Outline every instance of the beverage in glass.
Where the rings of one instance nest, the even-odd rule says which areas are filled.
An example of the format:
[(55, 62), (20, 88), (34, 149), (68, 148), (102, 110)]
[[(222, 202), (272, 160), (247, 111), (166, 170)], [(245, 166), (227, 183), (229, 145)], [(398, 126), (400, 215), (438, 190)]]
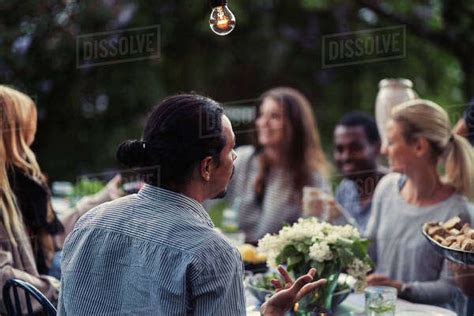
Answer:
[(366, 316), (391, 316), (395, 315), (395, 304), (397, 297), (397, 291), (395, 288), (386, 286), (370, 286), (365, 289), (365, 306)]

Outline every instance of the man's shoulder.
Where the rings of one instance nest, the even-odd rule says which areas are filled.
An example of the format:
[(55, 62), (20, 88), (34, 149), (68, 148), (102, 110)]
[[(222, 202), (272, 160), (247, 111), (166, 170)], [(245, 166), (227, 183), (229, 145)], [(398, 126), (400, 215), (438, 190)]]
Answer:
[(193, 256), (195, 258), (202, 264), (208, 264), (212, 265), (218, 262), (220, 262), (226, 265), (230, 265), (241, 264), (241, 259), (239, 251), (230, 242), (223, 234), (214, 229), (212, 232), (207, 232), (206, 236), (200, 240), (199, 244), (192, 247), (193, 248), (188, 249)]
[(106, 202), (96, 206), (86, 213), (80, 217), (76, 223), (75, 228), (84, 227), (90, 225), (94, 223), (101, 223), (100, 217), (104, 217), (113, 216), (110, 212), (118, 212), (125, 209), (132, 207), (136, 202), (137, 204), (136, 194), (133, 194), (116, 199), (112, 201)]
[(343, 178), (339, 183), (336, 188), (336, 192), (341, 191), (349, 190), (355, 188), (355, 184), (354, 181), (347, 178)]
[(208, 252), (218, 250), (219, 252), (233, 254), (237, 250), (230, 242), (222, 233), (215, 229), (209, 229), (206, 233), (206, 238), (201, 242), (200, 246), (196, 250), (205, 255), (210, 253)]
[(344, 200), (357, 198), (357, 187), (354, 181), (350, 179), (344, 178), (343, 178), (337, 186), (335, 190), (335, 196), (336, 200), (340, 203)]

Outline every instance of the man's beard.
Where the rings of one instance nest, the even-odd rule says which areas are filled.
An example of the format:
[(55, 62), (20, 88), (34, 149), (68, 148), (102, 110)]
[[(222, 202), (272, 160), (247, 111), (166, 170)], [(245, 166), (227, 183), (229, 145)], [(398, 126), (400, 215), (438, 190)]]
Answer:
[[(219, 193), (214, 197), (211, 199), (221, 199), (225, 197), (227, 193), (227, 185), (226, 188), (222, 191)], [(229, 183), (230, 182), (234, 175), (235, 169), (235, 168), (233, 165), (232, 173), (229, 179)]]
[(219, 194), (212, 198), (213, 199), (221, 199), (225, 197), (227, 193), (227, 189), (225, 189), (225, 190), (219, 193)]

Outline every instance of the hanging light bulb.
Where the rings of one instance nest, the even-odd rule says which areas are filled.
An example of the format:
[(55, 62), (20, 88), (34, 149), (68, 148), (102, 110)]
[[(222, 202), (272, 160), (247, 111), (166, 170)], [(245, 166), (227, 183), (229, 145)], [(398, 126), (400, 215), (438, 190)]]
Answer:
[(236, 20), (234, 14), (228, 9), (227, 4), (227, 0), (211, 0), (211, 4), (212, 10), (209, 21), (211, 30), (217, 35), (224, 36), (232, 32), (235, 27)]

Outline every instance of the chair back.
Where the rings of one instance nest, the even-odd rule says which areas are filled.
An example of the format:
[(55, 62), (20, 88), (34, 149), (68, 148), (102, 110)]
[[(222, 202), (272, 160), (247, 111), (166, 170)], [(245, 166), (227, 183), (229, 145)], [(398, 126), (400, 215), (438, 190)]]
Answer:
[[(34, 315), (34, 313), (31, 301), (31, 297), (37, 301), (42, 306), (45, 313), (50, 316), (55, 316), (57, 312), (53, 304), (36, 288), (28, 282), (17, 279), (8, 279), (3, 288), (3, 300), (8, 316), (13, 316), (22, 315), (22, 307), (19, 294), (18, 292), (18, 288), (23, 289), (26, 305), (28, 315)], [(12, 302), (10, 292), (13, 291), (14, 303)]]

